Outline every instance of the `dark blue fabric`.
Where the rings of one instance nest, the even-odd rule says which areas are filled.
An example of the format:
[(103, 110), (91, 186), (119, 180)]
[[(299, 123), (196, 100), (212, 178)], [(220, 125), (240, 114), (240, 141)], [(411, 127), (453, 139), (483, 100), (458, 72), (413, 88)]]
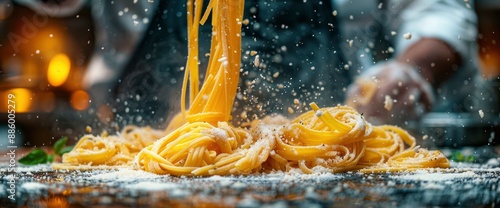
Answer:
[[(243, 58), (240, 92), (247, 96), (238, 96), (235, 103), (234, 114), (237, 120), (242, 111), (247, 110), (251, 113), (266, 114), (274, 112), (288, 114), (287, 109), (296, 98), (303, 102), (316, 102), (323, 106), (332, 106), (344, 100), (343, 90), (350, 82), (348, 74), (343, 68), (344, 63), (338, 43), (339, 36), (337, 19), (332, 15), (333, 8), (330, 1), (308, 1), (304, 4), (302, 0), (289, 1), (275, 0), (246, 0), (244, 17), (251, 23), (242, 27), (242, 45), (243, 55), (247, 51), (256, 50), (266, 68), (258, 68), (253, 65), (254, 57)], [(179, 111), (180, 95), (183, 73), (180, 69), (185, 65), (187, 55), (186, 10), (184, 1), (161, 1), (144, 39), (114, 90), (115, 96), (110, 102), (116, 109), (117, 114), (122, 116), (121, 123), (149, 124), (155, 126), (165, 122), (164, 119)], [(210, 25), (201, 27), (200, 46), (201, 69), (203, 74), (208, 59), (203, 54), (209, 53), (210, 39)], [(255, 87), (249, 88), (245, 83), (256, 81)], [(139, 123), (137, 119), (139, 115), (142, 119)], [(278, 78), (272, 77), (278, 72)]]
[[(254, 57), (243, 59), (243, 70), (250, 71), (248, 75), (242, 75), (241, 89), (247, 92), (247, 100), (237, 100), (236, 107), (239, 111), (243, 107), (250, 111), (260, 111), (255, 109), (257, 105), (262, 106), (265, 111), (260, 114), (274, 112), (288, 115), (288, 107), (292, 106), (294, 98), (304, 102), (316, 102), (321, 106), (332, 106), (343, 101), (345, 92), (341, 91), (351, 82), (347, 72), (343, 67), (344, 62), (339, 46), (339, 27), (337, 19), (332, 15), (333, 7), (330, 1), (318, 1), (310, 0), (305, 3), (301, 0), (284, 1), (280, 0), (247, 0), (246, 5), (246, 16), (250, 21), (249, 25), (243, 27), (243, 51), (253, 50), (258, 52), (260, 60), (267, 66), (258, 68), (253, 65)], [(246, 83), (257, 80), (256, 87), (248, 87)], [(271, 76), (276, 73), (280, 73), (276, 79)], [(284, 85), (284, 89), (279, 88)]]

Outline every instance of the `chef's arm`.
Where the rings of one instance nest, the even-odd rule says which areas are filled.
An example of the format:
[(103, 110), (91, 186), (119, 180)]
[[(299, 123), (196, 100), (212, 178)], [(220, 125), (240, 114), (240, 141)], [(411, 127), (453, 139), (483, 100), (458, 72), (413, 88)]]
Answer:
[(432, 86), (437, 87), (451, 76), (452, 76), (457, 69), (463, 62), (459, 53), (442, 40), (434, 38), (422, 38), (412, 45), (408, 47), (405, 51), (396, 57), (397, 62), (410, 64), (416, 68), (419, 72)]

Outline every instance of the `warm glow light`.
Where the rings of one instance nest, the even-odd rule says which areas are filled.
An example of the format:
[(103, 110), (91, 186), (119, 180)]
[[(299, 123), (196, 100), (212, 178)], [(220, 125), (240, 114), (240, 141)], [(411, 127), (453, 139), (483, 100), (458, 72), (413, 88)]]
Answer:
[(46, 112), (51, 112), (54, 110), (55, 106), (55, 100), (56, 100), (55, 96), (53, 92), (47, 92), (43, 94), (44, 95), (39, 97), (41, 98), (36, 101), (40, 103), (40, 109), (41, 109)]
[(50, 61), (47, 73), (47, 77), (49, 84), (56, 87), (62, 85), (67, 79), (69, 75), (71, 65), (70, 60), (67, 55), (63, 54), (57, 54)]
[[(5, 102), (5, 104), (11, 105), (5, 109), (10, 110), (14, 109), (16, 113), (28, 112), (30, 109), (32, 101), (31, 94), (33, 93), (29, 90), (24, 88), (15, 88), (13, 89), (7, 90), (3, 96), (3, 97), (8, 98), (12, 101), (10, 102)], [(12, 97), (8, 96), (10, 95), (14, 95)]]
[(497, 58), (500, 57), (500, 50), (498, 51), (492, 50), (486, 54), (482, 54), (480, 58), (480, 68), (483, 75), (487, 78), (493, 78), (499, 76), (500, 76), (500, 60)]
[(73, 92), (70, 99), (71, 99), (71, 105), (74, 109), (79, 110), (84, 110), (88, 108), (89, 104), (89, 100), (90, 98), (88, 93), (82, 90), (78, 90), (78, 91)]

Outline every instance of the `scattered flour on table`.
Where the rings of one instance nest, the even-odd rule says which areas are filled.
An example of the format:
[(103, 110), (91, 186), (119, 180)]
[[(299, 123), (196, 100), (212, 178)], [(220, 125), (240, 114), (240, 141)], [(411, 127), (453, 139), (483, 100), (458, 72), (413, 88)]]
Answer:
[(445, 185), (440, 184), (436, 183), (429, 183), (424, 185), (423, 184), (423, 188), (427, 190), (433, 189), (438, 190), (442, 190), (446, 188)]
[(93, 175), (85, 179), (92, 180), (96, 180), (115, 181), (130, 181), (140, 179), (152, 179), (160, 177), (163, 177), (160, 175), (154, 174), (149, 172), (141, 171), (143, 170), (124, 169), (120, 169), (116, 171), (107, 172), (103, 172), (95, 175)]
[[(28, 166), (24, 165), (20, 165), (15, 168), (15, 172), (21, 173), (25, 173), (30, 172), (28, 173), (37, 172), (42, 172), (51, 171), (52, 169), (51, 165), (49, 164), (40, 164), (38, 165), (32, 165)], [(9, 170), (6, 168), (0, 168), (0, 173), (2, 172), (6, 172)]]
[(37, 191), (45, 189), (48, 189), (48, 185), (36, 182), (26, 182), (21, 185), (21, 189), (23, 189), (27, 191)]
[(152, 191), (171, 190), (176, 189), (180, 186), (174, 183), (164, 182), (140, 182), (138, 183), (125, 185), (124, 188), (130, 190)]
[(405, 180), (426, 181), (443, 181), (461, 179), (473, 178), (478, 177), (478, 175), (472, 171), (468, 171), (459, 173), (448, 173), (440, 172), (432, 173), (425, 171), (416, 171), (415, 173), (404, 175), (391, 176), (391, 178)]

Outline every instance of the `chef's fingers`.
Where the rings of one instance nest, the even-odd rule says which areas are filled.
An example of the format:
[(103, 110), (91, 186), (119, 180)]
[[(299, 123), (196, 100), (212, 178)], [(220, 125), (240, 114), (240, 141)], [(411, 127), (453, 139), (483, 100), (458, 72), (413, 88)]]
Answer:
[(348, 87), (346, 99), (346, 104), (352, 107), (356, 107), (358, 105), (367, 105), (372, 99), (376, 92), (377, 88), (377, 84), (373, 80), (363, 77), (358, 77), (355, 82)]

